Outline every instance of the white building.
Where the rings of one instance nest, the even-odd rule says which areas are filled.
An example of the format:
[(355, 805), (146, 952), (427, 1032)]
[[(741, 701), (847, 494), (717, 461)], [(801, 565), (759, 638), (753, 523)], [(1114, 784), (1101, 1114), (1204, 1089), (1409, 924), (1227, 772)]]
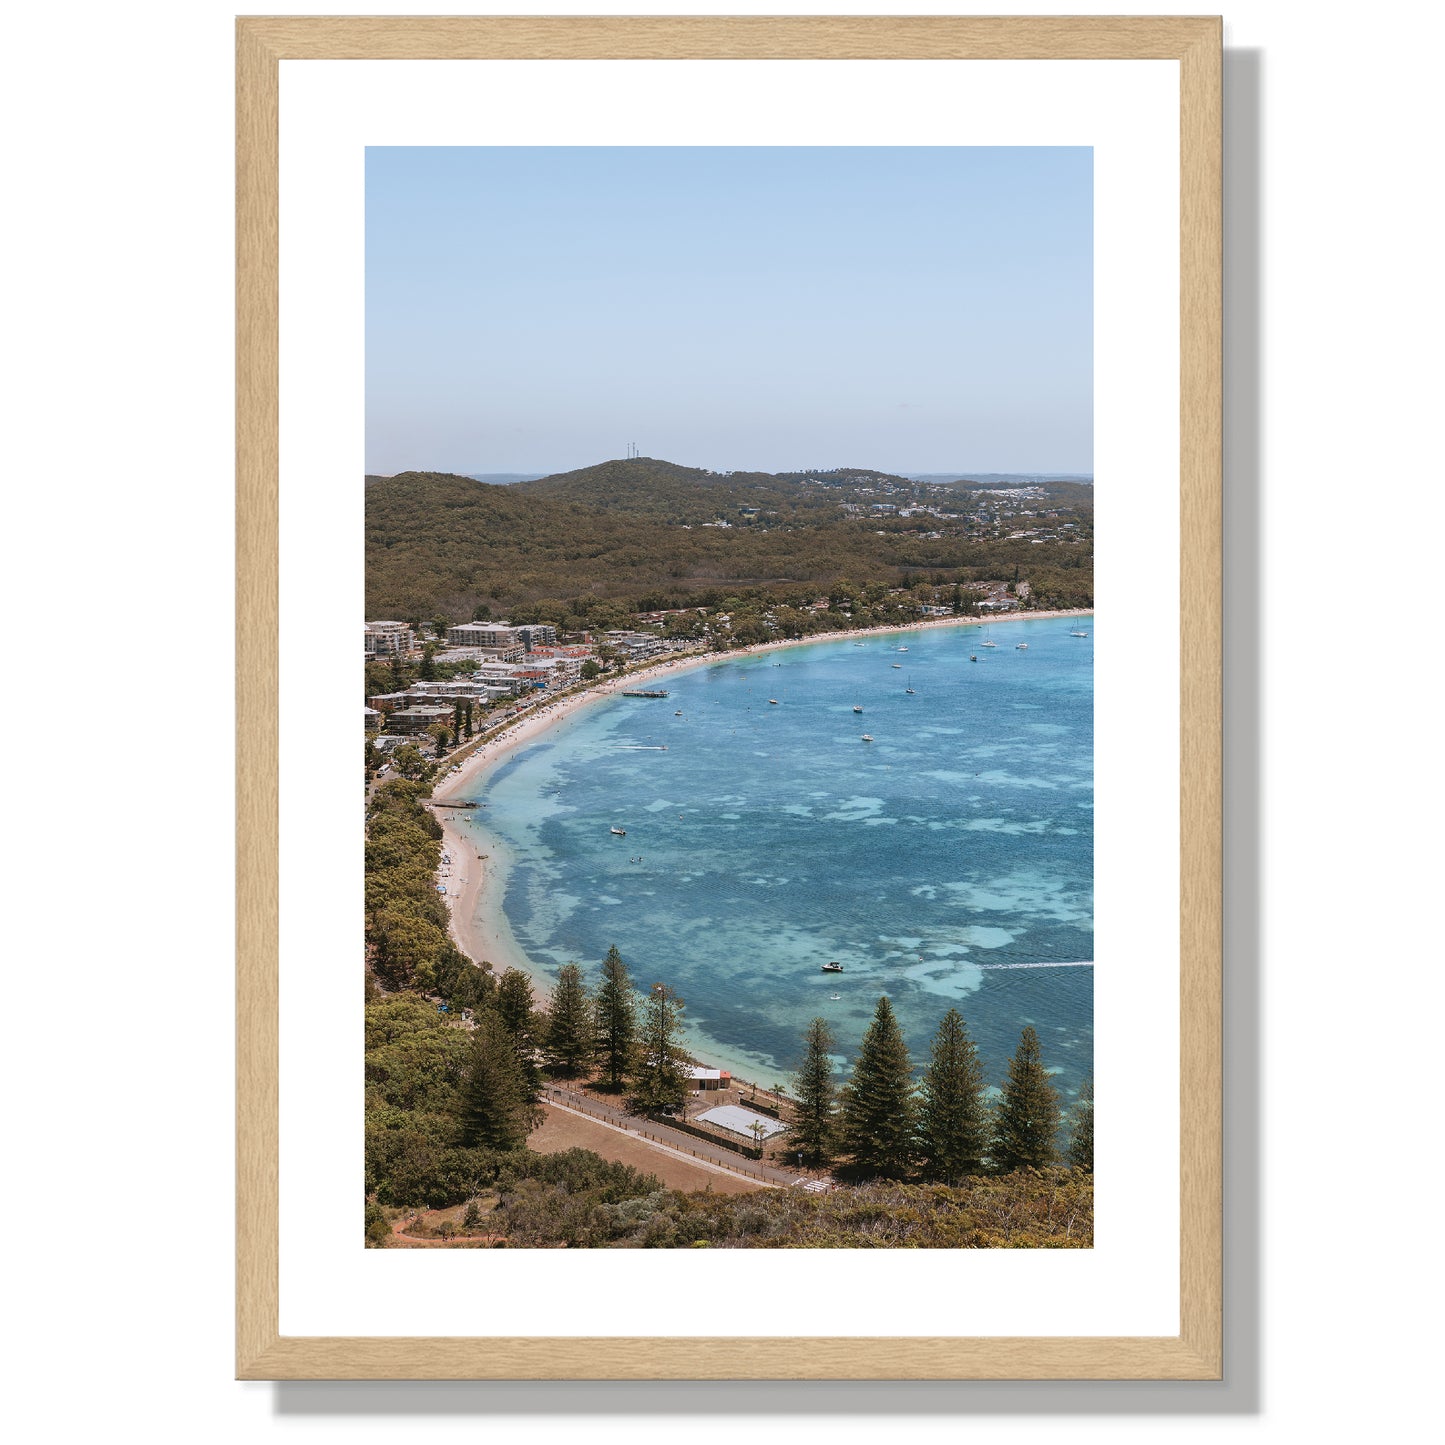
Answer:
[(513, 647), (521, 642), (516, 629), (506, 622), (473, 622), (448, 627), (446, 641), (452, 646)]
[(409, 625), (399, 621), (374, 621), (365, 623), (365, 652), (370, 656), (410, 655), (415, 646), (415, 637)]

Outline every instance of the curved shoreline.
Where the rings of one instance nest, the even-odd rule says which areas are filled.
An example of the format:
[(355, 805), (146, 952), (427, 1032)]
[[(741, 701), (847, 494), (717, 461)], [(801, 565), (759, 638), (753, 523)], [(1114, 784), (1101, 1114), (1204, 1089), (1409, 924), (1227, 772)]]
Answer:
[[(485, 824), (485, 809), (468, 810), (460, 817), (444, 805), (473, 787), (525, 746), (559, 725), (583, 707), (649, 681), (727, 660), (788, 647), (953, 626), (979, 626), (1010, 621), (1035, 621), (1093, 616), (1093, 608), (1008, 614), (998, 618), (942, 618), (897, 626), (847, 630), (758, 644), (735, 650), (672, 658), (548, 704), (515, 720), (461, 761), (460, 772), (440, 780), (430, 801), (443, 833), (444, 848), (452, 855), (454, 877), (445, 877), (452, 935), (459, 949), (476, 963), (487, 961), (495, 969), (516, 968), (527, 974), (542, 995), (549, 994), (555, 983), (546, 970), (531, 960), (514, 936), (503, 907), (509, 860), (505, 843)], [(747, 1059), (747, 1054), (732, 1052), (732, 1057), (713, 1060), (724, 1066)], [(764, 1069), (760, 1061), (748, 1061), (749, 1070)], [(727, 1052), (716, 1046), (709, 1049), (711, 1055)]]

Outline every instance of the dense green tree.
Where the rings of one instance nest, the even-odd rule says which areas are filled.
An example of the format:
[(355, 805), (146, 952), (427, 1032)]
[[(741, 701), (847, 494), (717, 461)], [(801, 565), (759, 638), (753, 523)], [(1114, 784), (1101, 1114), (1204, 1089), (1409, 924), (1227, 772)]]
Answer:
[(637, 1045), (636, 995), (629, 972), (615, 945), (610, 947), (602, 966), (602, 976), (596, 993), (594, 1006), (597, 1056), (610, 1086), (618, 1090), (631, 1072)]
[(831, 1163), (837, 1130), (836, 1106), (837, 1100), (832, 1053), (836, 1046), (834, 1035), (824, 1018), (814, 1018), (806, 1032), (804, 1058), (794, 1078), (793, 1091), (796, 1099), (789, 1142), (810, 1166), (823, 1166)]
[(632, 1093), (637, 1106), (645, 1113), (679, 1106), (686, 1097), (685, 1054), (679, 1043), (685, 1001), (664, 983), (654, 983), (643, 1005), (638, 1047), (632, 1078)]
[(428, 734), (434, 739), (435, 747), (435, 757), (439, 759), (444, 756), (451, 737), (450, 730), (443, 724), (434, 724), (428, 730)]
[(437, 671), (435, 661), (436, 645), (428, 643), (424, 648), (419, 670), (419, 678), (423, 681), (435, 681), (437, 677)]
[(910, 1170), (914, 1154), (916, 1111), (910, 1058), (887, 995), (880, 997), (872, 1022), (865, 1034), (851, 1078), (843, 1090), (842, 1145), (852, 1157), (855, 1172), (865, 1177), (903, 1178)]
[(580, 670), (580, 678), (584, 681), (593, 681), (601, 674), (601, 668), (596, 661), (589, 659), (582, 663)]
[(1020, 1043), (1010, 1061), (1000, 1100), (994, 1114), (991, 1160), (995, 1168), (1002, 1172), (1028, 1167), (1040, 1168), (1056, 1162), (1060, 1110), (1059, 1097), (1043, 1064), (1039, 1039), (1034, 1028), (1028, 1025), (1022, 1032)]
[(431, 776), (432, 766), (415, 744), (407, 743), (397, 748), (392, 755), (393, 766), (402, 778), (410, 780), (424, 780)]
[(493, 1008), (513, 1040), (523, 1069), (530, 1097), (535, 1097), (540, 1087), (540, 1071), (537, 1064), (537, 1053), (546, 1033), (546, 1016), (537, 1009), (530, 979), (526, 973), (514, 968), (507, 968), (499, 978)]
[(1094, 1167), (1093, 1155), (1094, 1143), (1094, 1087), (1092, 1073), (1084, 1081), (1070, 1114), (1070, 1132), (1068, 1152), (1068, 1162), (1073, 1169), (1092, 1174)]
[(952, 1185), (966, 1176), (981, 1173), (988, 1150), (988, 1120), (983, 1098), (983, 1075), (976, 1048), (958, 1011), (952, 1008), (943, 1016), (933, 1042), (930, 1062), (924, 1071), (920, 1087), (919, 1150), (926, 1179)]
[(489, 1011), (480, 1015), (472, 1037), (467, 1069), (462, 1081), (460, 1114), (462, 1142), (469, 1146), (480, 1146), (501, 1151), (521, 1147), (535, 1123), (534, 1109), (513, 1037), (498, 1015)]
[(591, 1002), (584, 987), (581, 969), (570, 962), (561, 969), (548, 1011), (545, 1052), (552, 1068), (564, 1077), (574, 1077), (588, 1069), (594, 1056), (595, 1040)]

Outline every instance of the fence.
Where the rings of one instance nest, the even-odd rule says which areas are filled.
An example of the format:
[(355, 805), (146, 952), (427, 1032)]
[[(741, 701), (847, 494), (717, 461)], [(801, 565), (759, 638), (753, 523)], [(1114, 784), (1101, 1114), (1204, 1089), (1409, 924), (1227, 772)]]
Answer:
[(655, 1116), (648, 1116), (666, 1127), (680, 1131), (755, 1160), (760, 1160), (762, 1156), (761, 1151), (751, 1146), (724, 1138), (685, 1121), (672, 1118), (659, 1118)]
[[(765, 1170), (749, 1167), (741, 1161), (725, 1163), (689, 1147), (677, 1138), (667, 1138), (639, 1126), (634, 1118), (602, 1106), (585, 1095), (548, 1084), (544, 1088), (544, 1094), (567, 1107), (607, 1123), (615, 1124), (629, 1132), (721, 1168), (769, 1183), (785, 1183), (786, 1176), (771, 1178)], [(710, 1143), (739, 1150), (753, 1157), (747, 1148), (688, 1129)], [(665, 1126), (670, 1130), (681, 1129), (681, 1125), (674, 1121)]]

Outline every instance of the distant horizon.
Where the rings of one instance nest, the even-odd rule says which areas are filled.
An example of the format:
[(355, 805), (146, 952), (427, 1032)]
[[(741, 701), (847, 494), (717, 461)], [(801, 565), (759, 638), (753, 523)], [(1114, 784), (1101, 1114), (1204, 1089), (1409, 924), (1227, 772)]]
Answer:
[(366, 471), (387, 476), (409, 467), (474, 476), (479, 454), (495, 474), (536, 472), (521, 459), (545, 450), (555, 471), (575, 471), (631, 439), (656, 456), (687, 456), (716, 471), (795, 471), (855, 464), (842, 458), (891, 455), (900, 473), (950, 470), (935, 458), (965, 451), (989, 474), (1093, 474), (1093, 155), (1090, 147), (660, 147), (368, 147), (366, 154)]
[(429, 472), (462, 476), (477, 480), (492, 477), (514, 477), (520, 479), (538, 479), (560, 475), (616, 461), (660, 461), (672, 465), (710, 471), (716, 474), (747, 473), (778, 475), (801, 472), (822, 474), (834, 470), (870, 471), (913, 479), (940, 476), (1032, 476), (1061, 479), (1079, 477), (1093, 480), (1093, 470), (1077, 469), (950, 467), (911, 468), (906, 470), (869, 464), (840, 463), (824, 467), (793, 466), (747, 467), (704, 467), (688, 462), (676, 462), (669, 458), (645, 456), (631, 457), (610, 457), (577, 466), (546, 469), (534, 467), (452, 469), (435, 467), (405, 466), (390, 472), (380, 472), (368, 467), (366, 475), (393, 476), (413, 472)]

